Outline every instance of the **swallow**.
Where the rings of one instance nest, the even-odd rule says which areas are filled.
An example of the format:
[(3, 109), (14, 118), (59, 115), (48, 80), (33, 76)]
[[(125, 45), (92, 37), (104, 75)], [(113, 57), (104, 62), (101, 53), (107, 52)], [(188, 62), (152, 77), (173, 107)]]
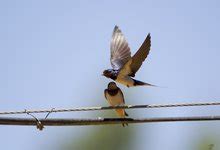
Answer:
[(128, 87), (139, 86), (144, 86), (142, 85), (151, 86), (156, 86), (151, 84), (147, 83), (134, 79), (136, 73), (139, 69), (144, 61), (147, 57), (149, 53), (151, 45), (151, 39), (150, 32), (147, 36), (145, 40), (141, 46), (135, 54), (131, 57), (130, 47), (129, 46), (122, 32), (117, 25), (114, 29), (113, 32), (112, 37), (110, 45), (110, 50), (111, 54), (110, 59), (111, 65), (113, 69), (104, 70), (103, 74), (104, 76), (124, 85)]
[[(124, 105), (125, 103), (124, 97), (122, 92), (120, 88), (118, 87), (117, 86), (115, 82), (110, 82), (108, 85), (107, 89), (104, 90), (104, 94), (106, 99), (111, 106), (117, 106)], [(125, 110), (123, 109), (115, 109), (116, 112), (119, 117), (124, 118), (129, 115), (125, 112)], [(127, 123), (123, 123), (122, 126), (128, 125)]]

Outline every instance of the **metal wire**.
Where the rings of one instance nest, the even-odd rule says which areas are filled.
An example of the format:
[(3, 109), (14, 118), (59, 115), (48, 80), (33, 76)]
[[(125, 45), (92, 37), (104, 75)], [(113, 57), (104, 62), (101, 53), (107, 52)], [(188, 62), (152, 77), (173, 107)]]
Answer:
[(0, 115), (19, 114), (36, 113), (51, 113), (66, 112), (83, 111), (90, 111), (101, 110), (118, 109), (122, 109), (120, 108), (127, 109), (136, 109), (143, 108), (147, 109), (152, 108), (161, 108), (178, 107), (182, 107), (199, 106), (213, 106), (220, 105), (220, 102), (201, 102), (199, 103), (188, 103), (170, 104), (161, 104), (143, 105), (134, 105), (118, 106), (112, 107), (114, 106), (104, 107), (82, 107), (76, 108), (62, 109), (58, 109), (52, 108), (54, 109), (49, 108), (51, 109), (31, 110), (13, 111), (2, 111), (1, 110)]
[(220, 120), (220, 116), (194, 116), (192, 117), (172, 117), (144, 118), (105, 118), (85, 119), (47, 119), (37, 119), (39, 120), (38, 122), (33, 118), (16, 118), (0, 117), (0, 125), (21, 125), (36, 126), (39, 130), (38, 124), (36, 123), (40, 122), (41, 122), (42, 126), (73, 126), (92, 125), (99, 125), (116, 124), (127, 123), (131, 124), (136, 123), (146, 123), (165, 122), (171, 122), (194, 121), (216, 121)]

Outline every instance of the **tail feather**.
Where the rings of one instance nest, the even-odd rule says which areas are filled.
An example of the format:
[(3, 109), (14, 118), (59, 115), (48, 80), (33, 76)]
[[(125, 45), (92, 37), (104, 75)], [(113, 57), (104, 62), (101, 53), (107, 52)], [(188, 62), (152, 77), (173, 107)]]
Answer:
[(152, 86), (156, 87), (158, 86), (147, 83), (137, 80), (133, 79), (134, 81), (134, 86)]
[[(128, 126), (128, 123), (122, 123), (122, 125), (123, 127)], [(125, 112), (124, 110), (125, 116), (129, 116), (126, 111)]]
[(126, 111), (125, 112), (125, 116), (129, 116)]
[[(120, 116), (122, 118), (126, 117), (124, 116), (128, 116), (128, 115), (124, 109), (116, 109), (116, 111), (119, 117)], [(122, 125), (123, 127), (128, 126), (128, 123), (122, 123)]]

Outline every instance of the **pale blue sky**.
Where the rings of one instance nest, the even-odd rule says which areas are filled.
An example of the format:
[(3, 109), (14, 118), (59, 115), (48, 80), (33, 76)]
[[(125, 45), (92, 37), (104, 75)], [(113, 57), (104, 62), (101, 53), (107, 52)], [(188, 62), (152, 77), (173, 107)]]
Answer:
[[(121, 86), (125, 94), (129, 94), (130, 98), (125, 101), (129, 104), (179, 103), (183, 102), (218, 101), (220, 97), (219, 88), (220, 42), (219, 38), (220, 34), (220, 4), (218, 0), (208, 1), (191, 0), (183, 1), (115, 1), (69, 1), (35, 1), (31, 0), (19, 1), (0, 1), (0, 99), (1, 103), (0, 110), (15, 110), (49, 108), (107, 105), (103, 96), (103, 90), (110, 80), (100, 76), (103, 70), (110, 67), (109, 56), (109, 43), (114, 26), (118, 25), (124, 34), (134, 54), (150, 31), (152, 38), (152, 48), (148, 58), (136, 76), (138, 79), (167, 88), (125, 88)], [(137, 144), (137, 149), (147, 149), (160, 150), (162, 145), (164, 150), (175, 149), (182, 150), (189, 149), (191, 144), (208, 131), (214, 136), (219, 136), (215, 129), (220, 126), (220, 122), (210, 123), (176, 123), (146, 124), (133, 126), (141, 131)], [(2, 149), (30, 149), (35, 150), (43, 148), (56, 149), (51, 143), (62, 140), (69, 131), (75, 129), (64, 127), (60, 128), (50, 127), (40, 133), (33, 127), (0, 126), (0, 141)], [(134, 110), (129, 112), (130, 116), (139, 117), (162, 116), (207, 115), (220, 113), (216, 106), (208, 109), (200, 108), (194, 109), (148, 110), (139, 110), (133, 115)], [(89, 117), (90, 113), (75, 113), (67, 115), (74, 117)], [(151, 136), (144, 132), (145, 127), (151, 127)], [(66, 115), (52, 114), (56, 117), (68, 116)], [(97, 116), (97, 112), (93, 112), (93, 116)], [(75, 133), (80, 128), (76, 126)]]

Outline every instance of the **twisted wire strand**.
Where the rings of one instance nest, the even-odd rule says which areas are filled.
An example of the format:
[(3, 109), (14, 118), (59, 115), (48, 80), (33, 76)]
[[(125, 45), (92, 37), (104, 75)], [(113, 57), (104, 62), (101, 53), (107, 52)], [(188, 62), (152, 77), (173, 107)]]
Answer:
[(36, 113), (55, 113), (66, 112), (83, 111), (90, 111), (101, 110), (118, 109), (136, 109), (143, 108), (147, 109), (152, 108), (163, 108), (176, 107), (180, 107), (205, 106), (213, 106), (220, 105), (220, 102), (201, 102), (197, 103), (185, 103), (167, 104), (161, 104), (143, 105), (133, 105), (117, 106), (113, 106), (95, 107), (81, 107), (77, 108), (61, 109), (56, 109), (54, 108), (50, 109), (32, 110), (25, 110), (27, 109), (20, 111), (0, 111), (0, 115), (18, 114)]

